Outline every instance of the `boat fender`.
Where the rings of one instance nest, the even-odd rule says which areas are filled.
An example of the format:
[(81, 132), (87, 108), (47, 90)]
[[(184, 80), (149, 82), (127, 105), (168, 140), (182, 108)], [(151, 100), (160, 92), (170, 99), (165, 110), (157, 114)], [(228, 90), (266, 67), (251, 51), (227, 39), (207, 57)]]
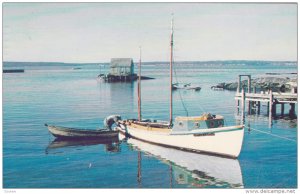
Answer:
[(121, 116), (119, 115), (111, 115), (107, 117), (104, 119), (104, 125), (108, 130), (112, 130), (112, 125), (116, 123), (121, 120)]

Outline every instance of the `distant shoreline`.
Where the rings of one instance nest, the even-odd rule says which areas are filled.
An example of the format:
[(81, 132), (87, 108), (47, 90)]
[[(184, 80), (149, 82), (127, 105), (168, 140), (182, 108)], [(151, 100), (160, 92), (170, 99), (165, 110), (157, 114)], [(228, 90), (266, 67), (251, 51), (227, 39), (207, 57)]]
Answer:
[[(264, 65), (278, 65), (293, 66), (297, 66), (297, 61), (276, 61), (256, 60), (212, 60), (208, 61), (177, 61), (173, 64), (182, 65), (232, 65), (247, 65), (255, 65), (259, 66)], [(56, 66), (65, 66), (84, 65), (108, 65), (111, 63), (109, 62), (103, 62), (83, 63), (79, 63), (51, 62), (22, 62), (4, 61), (2, 66), (20, 66), (24, 65), (31, 66), (49, 66), (47, 65)], [(165, 61), (156, 61), (152, 62), (142, 62), (143, 66), (144, 65), (169, 64), (169, 62)], [(134, 63), (137, 64), (137, 62)]]

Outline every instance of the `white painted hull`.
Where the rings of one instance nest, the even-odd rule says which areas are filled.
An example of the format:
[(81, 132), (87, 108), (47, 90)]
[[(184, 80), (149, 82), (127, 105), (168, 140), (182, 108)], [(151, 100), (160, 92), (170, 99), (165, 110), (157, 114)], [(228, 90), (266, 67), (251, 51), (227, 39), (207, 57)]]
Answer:
[[(243, 142), (244, 130), (243, 126), (234, 126), (232, 127), (214, 128), (219, 131), (213, 134), (215, 135), (210, 135), (204, 136), (197, 132), (193, 133), (173, 134), (173, 135), (169, 132), (162, 132), (146, 130), (141, 129), (137, 128), (127, 125), (125, 129), (118, 128), (122, 133), (126, 133), (130, 136), (137, 139), (151, 143), (173, 148), (180, 149), (188, 151), (197, 152), (205, 154), (222, 156), (232, 158), (236, 158), (239, 156)], [(211, 133), (215, 129), (207, 129)], [(221, 130), (224, 129), (224, 132)]]
[[(160, 146), (158, 146), (140, 141), (132, 138), (127, 139), (127, 143), (131, 144), (140, 150), (148, 154), (154, 155), (156, 157), (163, 160), (167, 160), (171, 162), (173, 171), (176, 171), (176, 167), (180, 173), (179, 176), (181, 177), (188, 176), (190, 173), (193, 177), (192, 181), (196, 178), (197, 179), (208, 179), (207, 184), (213, 185), (220, 184), (224, 185), (231, 188), (243, 188), (243, 182), (241, 168), (238, 160), (218, 157), (200, 154), (188, 152), (183, 151), (174, 149), (170, 149)], [(193, 182), (187, 182), (183, 184), (193, 184)], [(178, 173), (174, 172), (175, 179)], [(189, 171), (190, 172), (185, 172), (185, 169)], [(177, 165), (178, 167), (174, 166), (173, 164)], [(196, 172), (202, 172), (200, 173), (194, 173)], [(188, 178), (184, 179), (188, 180)]]

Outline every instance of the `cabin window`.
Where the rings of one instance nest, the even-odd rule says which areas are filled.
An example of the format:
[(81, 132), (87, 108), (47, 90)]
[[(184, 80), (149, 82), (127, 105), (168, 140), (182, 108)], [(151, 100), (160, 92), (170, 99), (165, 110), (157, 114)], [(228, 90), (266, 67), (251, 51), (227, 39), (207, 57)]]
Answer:
[(210, 127), (214, 127), (215, 125), (213, 121), (210, 121)]
[(199, 122), (195, 122), (194, 125), (195, 128), (199, 128), (200, 126)]

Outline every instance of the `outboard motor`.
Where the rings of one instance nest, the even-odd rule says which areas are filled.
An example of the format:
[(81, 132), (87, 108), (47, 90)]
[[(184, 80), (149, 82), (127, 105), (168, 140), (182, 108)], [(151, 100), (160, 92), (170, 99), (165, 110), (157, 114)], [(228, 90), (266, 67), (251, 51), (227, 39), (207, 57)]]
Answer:
[(111, 130), (113, 129), (111, 128), (113, 124), (117, 123), (120, 119), (121, 121), (121, 116), (119, 115), (111, 115), (107, 117), (104, 119), (104, 127), (105, 125), (106, 129)]

